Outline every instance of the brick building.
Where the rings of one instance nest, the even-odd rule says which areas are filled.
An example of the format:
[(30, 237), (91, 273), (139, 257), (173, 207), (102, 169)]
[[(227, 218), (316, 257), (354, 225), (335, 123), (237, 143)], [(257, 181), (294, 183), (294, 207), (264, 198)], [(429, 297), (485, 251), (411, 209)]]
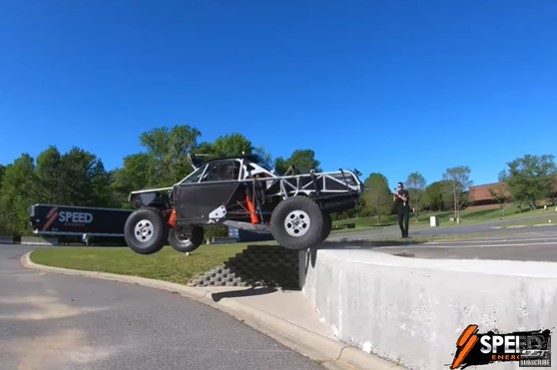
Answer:
[(471, 205), (478, 205), (495, 204), (498, 202), (492, 194), (491, 194), (489, 189), (493, 188), (498, 189), (505, 185), (503, 183), (492, 183), (488, 184), (469, 187), (469, 199)]
[[(496, 191), (502, 191), (506, 188), (504, 183), (498, 182), (500, 183), (492, 183), (483, 185), (473, 186), (469, 187), (469, 195), (470, 205), (480, 205), (497, 204), (497, 201), (494, 196), (491, 196), (490, 189), (496, 189)], [(557, 196), (557, 175), (554, 179), (553, 192), (553, 196)], [(510, 194), (510, 192), (507, 193)]]

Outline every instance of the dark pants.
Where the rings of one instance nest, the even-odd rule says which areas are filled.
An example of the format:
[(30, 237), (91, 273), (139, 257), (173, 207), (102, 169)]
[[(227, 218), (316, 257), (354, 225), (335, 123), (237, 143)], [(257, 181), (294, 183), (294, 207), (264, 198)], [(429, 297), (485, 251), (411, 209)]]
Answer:
[(408, 237), (409, 223), (409, 208), (407, 207), (402, 207), (398, 209), (398, 221), (402, 236), (403, 237)]

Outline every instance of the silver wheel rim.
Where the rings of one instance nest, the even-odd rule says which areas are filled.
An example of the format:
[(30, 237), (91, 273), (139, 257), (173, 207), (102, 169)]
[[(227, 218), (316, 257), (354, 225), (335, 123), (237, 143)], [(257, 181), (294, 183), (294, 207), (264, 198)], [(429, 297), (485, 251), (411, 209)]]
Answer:
[(134, 230), (134, 234), (136, 239), (141, 242), (147, 242), (153, 237), (154, 233), (154, 227), (151, 221), (147, 220), (148, 219), (143, 219), (136, 224)]
[(309, 215), (304, 211), (300, 210), (296, 210), (291, 212), (287, 215), (285, 219), (284, 224), (285, 229), (290, 236), (296, 237), (300, 237), (305, 235), (309, 230), (311, 225), (311, 221)]
[(181, 237), (179, 233), (176, 231), (175, 230), (175, 235), (176, 239), (178, 242), (186, 244), (187, 247), (191, 246), (193, 243), (191, 242), (191, 238), (185, 238)]

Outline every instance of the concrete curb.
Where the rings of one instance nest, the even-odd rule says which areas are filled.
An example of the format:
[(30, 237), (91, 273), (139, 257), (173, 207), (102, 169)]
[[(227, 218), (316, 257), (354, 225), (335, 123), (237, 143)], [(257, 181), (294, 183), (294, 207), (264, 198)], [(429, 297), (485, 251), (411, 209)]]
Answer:
[(167, 291), (175, 293), (220, 310), (241, 321), (254, 329), (267, 335), (288, 347), (319, 363), (326, 368), (333, 370), (356, 370), (363, 369), (370, 370), (405, 369), (403, 367), (375, 356), (366, 353), (355, 347), (340, 342), (316, 333), (279, 317), (246, 304), (230, 299), (223, 299), (217, 302), (211, 299), (211, 292), (202, 288), (195, 288), (159, 280), (140, 277), (92, 271), (77, 270), (43, 265), (35, 263), (30, 259), (31, 251), (19, 258), (21, 265), (29, 269), (46, 272), (59, 273), (69, 275), (96, 278), (134, 284)]

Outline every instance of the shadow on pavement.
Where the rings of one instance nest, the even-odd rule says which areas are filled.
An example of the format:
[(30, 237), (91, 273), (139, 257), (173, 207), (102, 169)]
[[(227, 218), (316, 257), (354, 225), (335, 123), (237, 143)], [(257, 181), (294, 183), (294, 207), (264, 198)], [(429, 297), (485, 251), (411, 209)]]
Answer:
[(250, 287), (250, 288), (243, 290), (227, 291), (212, 293), (211, 297), (212, 297), (213, 301), (218, 302), (224, 298), (234, 298), (251, 296), (262, 295), (273, 293), (277, 291), (277, 289), (273, 287)]

